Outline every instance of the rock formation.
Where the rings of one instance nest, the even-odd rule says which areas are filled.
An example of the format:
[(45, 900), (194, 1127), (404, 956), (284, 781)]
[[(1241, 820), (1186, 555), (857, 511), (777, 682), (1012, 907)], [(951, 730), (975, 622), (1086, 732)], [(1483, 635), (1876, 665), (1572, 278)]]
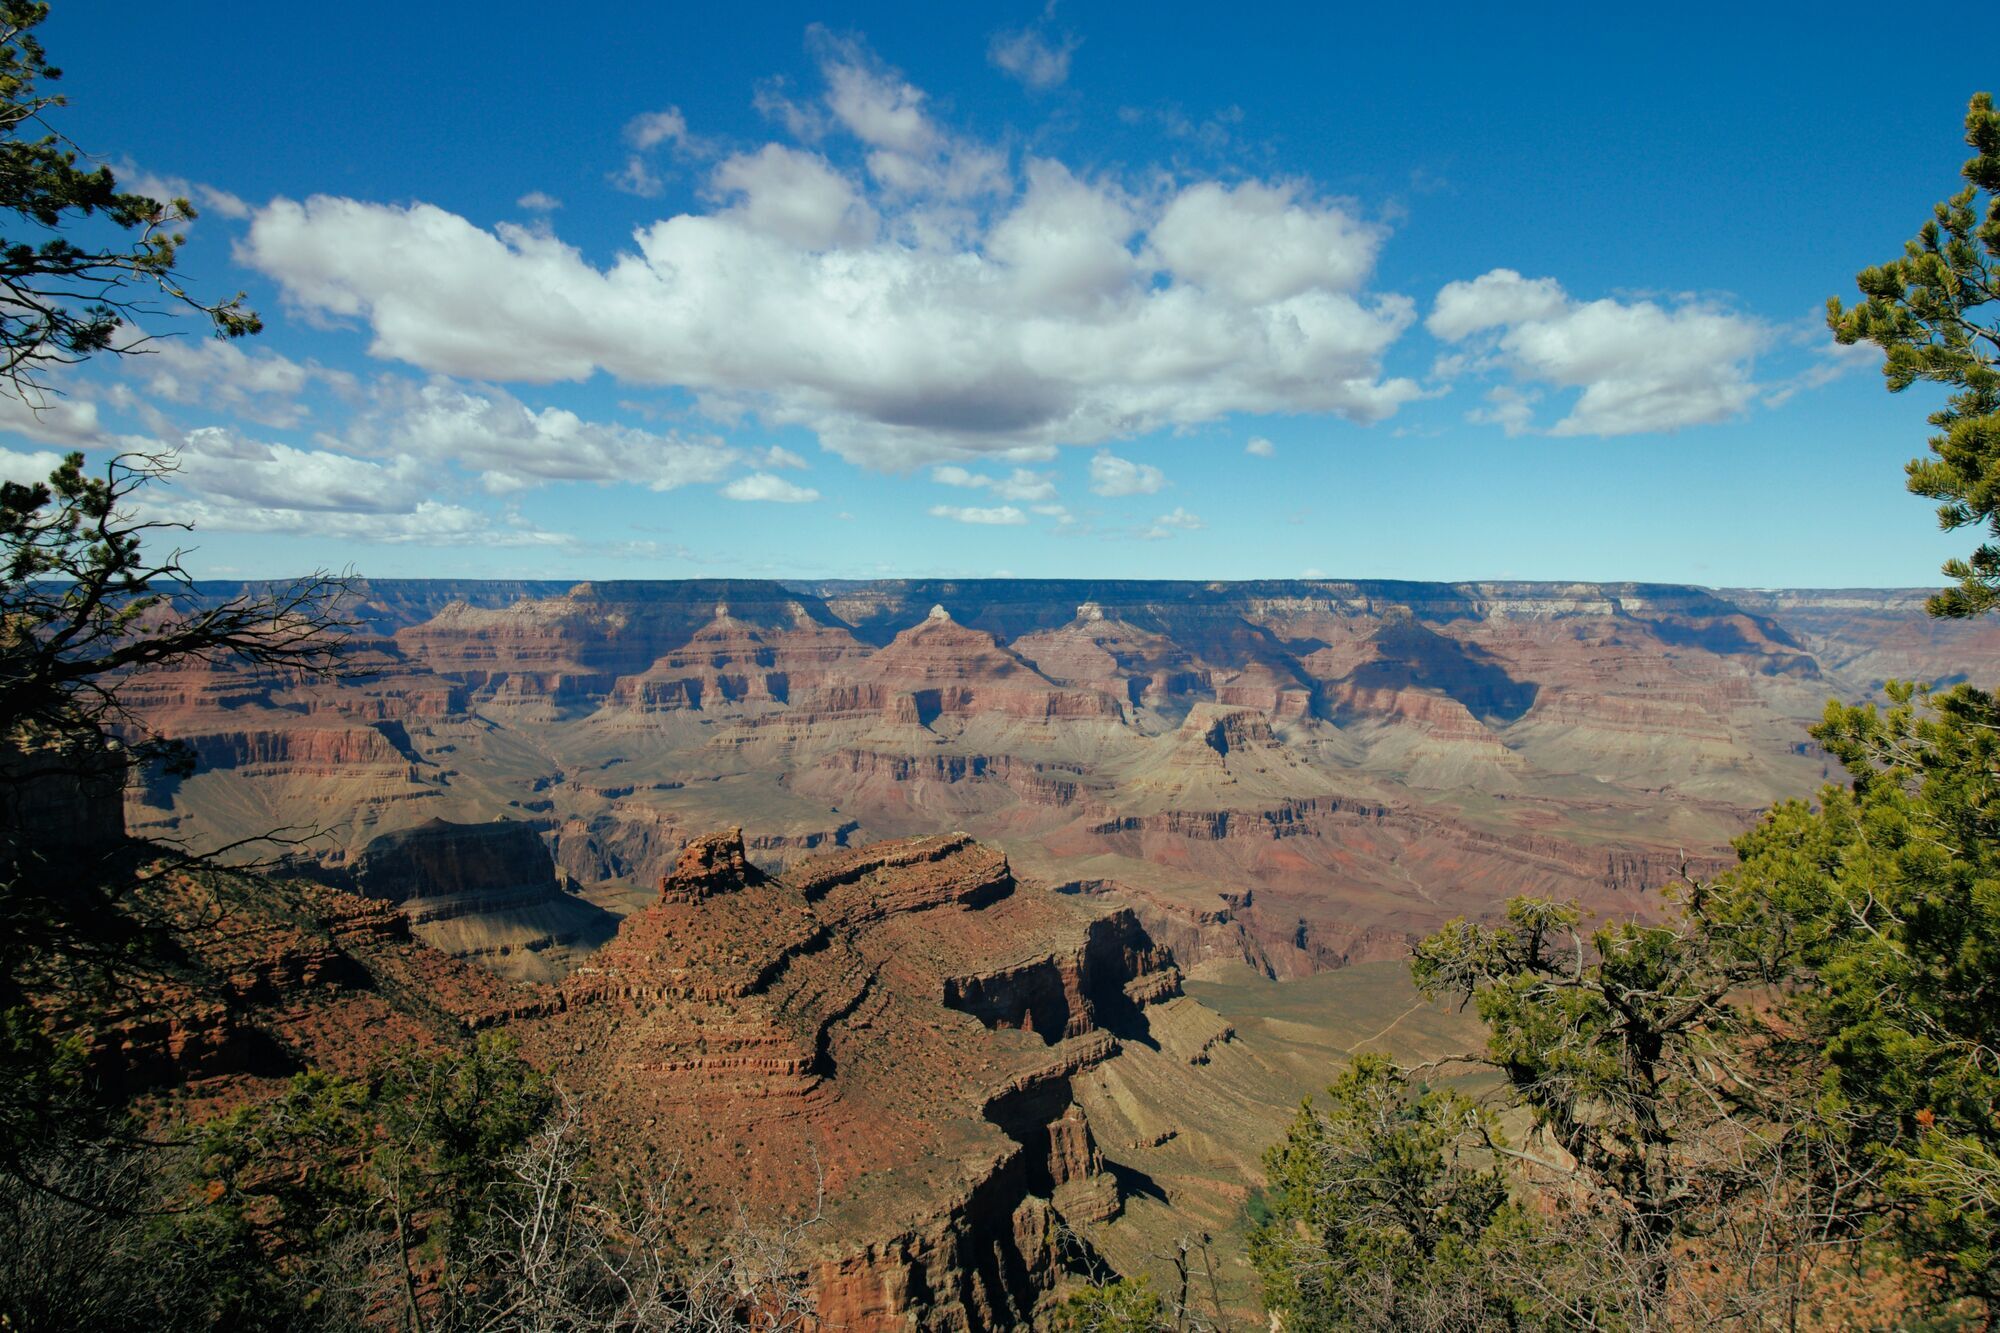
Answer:
[(1025, 1322), (1058, 1273), (1047, 1226), (1058, 1214), (1080, 1225), (1112, 1218), (1120, 1205), (1070, 1081), (1119, 1053), (1118, 1030), (1144, 1033), (1143, 1007), (1178, 994), (1177, 975), (1130, 915), (1017, 886), (1004, 856), (956, 834), (833, 853), (771, 878), (749, 867), (739, 830), (693, 840), (656, 902), (626, 918), (617, 938), (570, 974), (549, 1017), (514, 1023), (526, 1047), (586, 1092), (594, 1132), (634, 1163), (683, 1173), (695, 1222), (723, 1222), (732, 1196), (796, 1217), (825, 1191), (827, 1248), (818, 1262), (826, 1319), (848, 1327), (993, 1328)]
[[(135, 831), (222, 841), (283, 823), (334, 828), (321, 857), (337, 872), (376, 836), (437, 819), (479, 825), (501, 815), (529, 826), (591, 899), (621, 912), (646, 902), (693, 835), (740, 824), (748, 857), (769, 871), (855, 841), (960, 828), (997, 844), (1036, 879), (1103, 882), (1155, 932), (1204, 957), (1237, 956), (1282, 975), (1401, 953), (1412, 935), (1525, 890), (1578, 898), (1603, 910), (1644, 910), (1647, 879), (1727, 855), (1727, 841), (1774, 798), (1809, 795), (1829, 765), (1802, 732), (1830, 694), (1863, 698), (1891, 668), (1938, 680), (1990, 670), (2000, 646), (1988, 631), (1931, 626), (1914, 594), (1737, 594), (1639, 584), (1178, 583), (995, 580), (844, 583), (372, 584), (362, 591), (375, 675), (336, 686), (302, 685), (221, 669), (137, 677), (134, 697), (151, 720), (195, 744), (200, 771), (132, 794)], [(575, 955), (541, 950), (551, 976)]]
[(690, 841), (680, 851), (673, 871), (661, 879), (661, 901), (696, 903), (714, 895), (754, 886), (764, 881), (764, 874), (748, 861), (742, 838), (742, 831), (739, 826), (726, 832), (701, 836)]
[[(133, 830), (220, 841), (290, 823), (330, 828), (309, 883), (198, 960), (210, 984), (177, 981), (96, 1025), (88, 1047), (95, 1076), (121, 1088), (261, 1088), (308, 1062), (352, 1068), (360, 1052), (500, 1027), (587, 1100), (592, 1137), (648, 1178), (676, 1181), (690, 1239), (714, 1235), (743, 1208), (766, 1220), (826, 1208), (811, 1261), (829, 1320), (850, 1328), (1001, 1328), (1033, 1319), (1059, 1269), (1046, 1240), (1058, 1221), (1116, 1260), (1137, 1260), (1187, 1218), (1233, 1226), (1263, 1145), (1331, 1060), (1389, 1032), (1429, 1041), (1446, 1027), (1399, 987), (1409, 940), (1454, 915), (1488, 916), (1515, 893), (1579, 898), (1595, 911), (1646, 912), (1660, 883), (1727, 864), (1727, 841), (1775, 797), (1809, 794), (1829, 766), (1802, 731), (1829, 694), (1862, 699), (1885, 674), (1988, 677), (2000, 659), (1993, 631), (1930, 628), (1910, 594), (1740, 593), (1625, 584), (988, 582), (369, 585), (361, 591), (369, 675), (328, 686), (215, 667), (137, 676), (131, 698), (152, 723), (196, 747), (198, 771), (129, 793)], [(84, 804), (70, 822), (98, 829), (104, 811)], [(223, 890), (189, 876), (190, 902)]]

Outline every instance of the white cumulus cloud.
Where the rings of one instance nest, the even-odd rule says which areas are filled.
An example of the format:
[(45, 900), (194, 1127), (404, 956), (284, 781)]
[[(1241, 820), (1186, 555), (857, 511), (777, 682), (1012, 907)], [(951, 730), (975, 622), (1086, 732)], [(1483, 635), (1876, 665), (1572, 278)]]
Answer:
[(167, 203), (176, 198), (186, 198), (203, 214), (211, 214), (237, 220), (249, 218), (251, 209), (239, 196), (216, 187), (177, 176), (149, 171), (126, 159), (121, 159), (113, 169), (120, 191), (143, 194), (161, 203)]
[(324, 449), (306, 449), (259, 440), (228, 428), (204, 426), (168, 442), (130, 439), (129, 446), (175, 457), (177, 468), (166, 485), (149, 489), (139, 500), (142, 516), (192, 524), (197, 530), (309, 536), (369, 543), (451, 546), (561, 547), (575, 542), (570, 535), (542, 530), (514, 516), (494, 514), (441, 499), (435, 470), (409, 455), (374, 461)]
[(242, 344), (213, 338), (162, 337), (147, 341), (142, 354), (124, 360), (121, 368), (152, 398), (207, 409), (220, 409), (247, 420), (278, 427), (295, 426), (309, 414), (301, 396), (315, 380), (345, 390), (353, 387), (353, 376), (297, 361), (267, 349), (246, 350)]
[(375, 407), (349, 431), (346, 442), (361, 453), (406, 454), (438, 463), (454, 462), (478, 475), (487, 491), (502, 493), (557, 481), (629, 483), (664, 492), (689, 484), (719, 482), (742, 460), (739, 452), (716, 439), (646, 431), (617, 423), (588, 420), (564, 408), (531, 408), (503, 390), (489, 386), (465, 386), (440, 378), (419, 385), (389, 378), (375, 385)]
[(968, 524), (981, 525), (1018, 526), (1028, 522), (1025, 512), (1010, 504), (996, 507), (960, 507), (940, 504), (931, 506), (928, 512), (931, 516)]
[(721, 488), (721, 495), (730, 500), (752, 502), (805, 503), (819, 500), (820, 494), (816, 489), (800, 486), (786, 479), (767, 473), (757, 473), (735, 479)]
[(1698, 301), (1576, 301), (1552, 278), (1527, 279), (1512, 270), (1496, 269), (1476, 279), (1451, 283), (1441, 290), (1425, 327), (1445, 342), (1466, 344), (1467, 352), (1440, 361), (1441, 372), (1503, 370), (1522, 387), (1488, 394), (1490, 406), (1472, 412), (1471, 420), (1499, 424), (1512, 435), (1532, 429), (1532, 405), (1541, 387), (1580, 390), (1566, 415), (1547, 430), (1551, 435), (1604, 437), (1673, 430), (1731, 419), (1746, 410), (1760, 393), (1752, 375), (1754, 358), (1772, 343), (1775, 332), (1761, 321)]
[(1349, 291), (1359, 286), (1371, 269), (1382, 239), (1381, 228), (1355, 220), (1343, 207), (1302, 198), (1292, 185), (1247, 181), (1235, 187), (1204, 181), (1178, 193), (1150, 232), (1150, 240), (1164, 267), (1180, 278), (1226, 294), (1247, 305), (1264, 305), (1318, 291)]
[(1073, 35), (1056, 42), (1040, 31), (1029, 28), (995, 34), (988, 46), (989, 63), (1032, 90), (1043, 91), (1062, 85), (1068, 79), (1071, 60), (1080, 43)]
[(1005, 500), (1043, 504), (1054, 502), (1058, 494), (1052, 473), (1038, 473), (1028, 469), (1015, 469), (1007, 477), (997, 478), (956, 465), (942, 465), (931, 470), (932, 481), (955, 487), (991, 490), (997, 496)]
[(171, 520), (190, 524), (198, 531), (226, 531), (259, 534), (300, 535), (357, 542), (461, 549), (468, 546), (558, 548), (576, 545), (574, 536), (507, 521), (469, 507), (437, 500), (423, 500), (409, 513), (334, 512), (224, 503), (198, 498), (164, 500), (148, 512)]
[(180, 470), (174, 479), (215, 499), (255, 507), (362, 513), (411, 513), (435, 490), (434, 480), (418, 460), (407, 455), (377, 462), (327, 450), (308, 450), (255, 440), (225, 427), (205, 427), (188, 432), (175, 450)]
[(710, 180), (713, 193), (732, 202), (726, 213), (751, 231), (810, 252), (866, 243), (873, 237), (877, 224), (875, 215), (854, 184), (818, 155), (771, 143), (756, 152), (735, 155), (718, 164)]
[(1205, 522), (1182, 507), (1176, 507), (1173, 511), (1155, 518), (1153, 526), (1140, 535), (1148, 540), (1161, 540), (1169, 538), (1179, 532), (1196, 531), (1206, 528)]
[(664, 141), (677, 145), (685, 143), (688, 137), (688, 127), (683, 113), (676, 107), (668, 107), (658, 111), (643, 113), (631, 119), (624, 128), (625, 139), (635, 149), (646, 152)]
[(1106, 452), (1100, 452), (1092, 458), (1090, 470), (1090, 489), (1100, 496), (1117, 497), (1157, 493), (1167, 484), (1164, 475), (1156, 466), (1136, 463)]
[[(679, 387), (717, 416), (759, 415), (767, 425), (805, 427), (847, 460), (887, 469), (992, 458), (1029, 463), (1064, 445), (1088, 445), (1241, 413), (1319, 413), (1377, 422), (1420, 393), (1414, 381), (1384, 376), (1382, 355), (1416, 317), (1407, 297), (1365, 291), (1384, 230), (1296, 181), (1129, 185), (962, 137), (940, 123), (925, 93), (852, 42), (815, 34), (825, 91), (811, 108), (764, 98), (805, 142), (769, 144), (722, 159), (701, 183), (704, 208), (642, 225), (623, 254), (599, 264), (538, 223), (484, 227), (432, 204), (391, 205), (329, 196), (277, 200), (257, 210), (241, 255), (308, 313), (365, 324), (372, 354), (436, 373), (492, 382), (582, 381), (601, 370), (630, 385)], [(628, 186), (657, 190), (659, 179), (636, 157)]]
[(1440, 291), (1425, 326), (1435, 337), (1455, 342), (1482, 330), (1560, 316), (1571, 304), (1561, 285), (1551, 278), (1527, 279), (1514, 270), (1496, 269), (1474, 280), (1452, 282)]
[(0, 431), (18, 436), (34, 443), (56, 446), (65, 449), (85, 449), (100, 443), (105, 434), (96, 405), (90, 401), (28, 390), (29, 397), (10, 391), (0, 392)]
[(1245, 453), (1254, 457), (1269, 458), (1275, 456), (1276, 450), (1275, 445), (1267, 438), (1259, 436), (1250, 438), (1245, 445)]
[(0, 480), (29, 486), (44, 481), (62, 463), (63, 455), (52, 451), (18, 452), (0, 448)]
[(782, 469), (807, 470), (811, 467), (806, 459), (792, 451), (781, 446), (774, 445), (753, 452), (756, 461), (761, 467)]

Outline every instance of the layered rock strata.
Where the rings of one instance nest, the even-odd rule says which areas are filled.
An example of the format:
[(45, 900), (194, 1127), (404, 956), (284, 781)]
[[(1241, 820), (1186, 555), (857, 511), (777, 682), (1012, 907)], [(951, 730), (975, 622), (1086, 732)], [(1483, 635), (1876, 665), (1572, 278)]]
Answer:
[[(1598, 912), (1646, 911), (1660, 882), (1721, 864), (1730, 839), (1776, 798), (1809, 795), (1831, 768), (1803, 731), (1831, 695), (1862, 699), (1892, 665), (1937, 680), (1992, 671), (2000, 640), (1927, 626), (1914, 595), (1727, 593), (1660, 585), (1270, 581), (1238, 584), (989, 580), (806, 585), (719, 581), (581, 585), (371, 584), (365, 591), (370, 676), (330, 687), (223, 669), (136, 677), (133, 697), (149, 720), (196, 745), (200, 771), (133, 792), (132, 827), (199, 843), (243, 837), (279, 825), (327, 827), (321, 860), (337, 871), (377, 837), (439, 818), (469, 826), (504, 816), (530, 826), (586, 894), (621, 911), (645, 899), (695, 833), (740, 824), (749, 859), (775, 871), (829, 848), (956, 827), (999, 845), (1038, 880), (1103, 882), (1189, 958), (1239, 957), (1280, 976), (1392, 956), (1454, 914), (1488, 915), (1519, 892), (1576, 898)], [(1255, 900), (1254, 911), (1222, 907), (1225, 894)]]
[(696, 840), (653, 904), (628, 917), (616, 938), (563, 981), (554, 1013), (514, 1025), (528, 1049), (588, 1091), (593, 1132), (643, 1169), (680, 1171), (696, 1225), (725, 1223), (737, 1197), (796, 1218), (825, 1193), (824, 1246), (815, 1264), (826, 1319), (847, 1327), (993, 1328), (1026, 1323), (1058, 1274), (1048, 1237), (1058, 1215), (1081, 1225), (1115, 1216), (1120, 1202), (1069, 1080), (1118, 1053), (1112, 1023), (1143, 1030), (1142, 1006), (1177, 992), (1170, 962), (1126, 913), (1101, 914), (1057, 895), (1021, 889), (1001, 853), (954, 834), (820, 856), (777, 878), (756, 873), (734, 832)]
[(478, 959), (505, 975), (525, 980), (553, 980), (572, 958), (595, 948), (612, 935), (616, 920), (607, 910), (562, 891), (547, 849), (533, 827), (517, 820), (498, 819), (484, 824), (460, 824), (434, 818), (419, 826), (378, 835), (354, 860), (346, 876), (362, 895), (398, 905), (420, 938), (453, 957)]

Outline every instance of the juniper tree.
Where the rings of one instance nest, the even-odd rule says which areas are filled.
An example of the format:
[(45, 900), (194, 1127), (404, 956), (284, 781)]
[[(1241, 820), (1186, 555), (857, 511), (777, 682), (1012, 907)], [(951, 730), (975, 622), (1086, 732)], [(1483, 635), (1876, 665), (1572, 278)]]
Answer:
[(1980, 527), (1985, 538), (1967, 558), (1947, 561), (1943, 571), (1958, 584), (1935, 595), (1928, 604), (1933, 615), (1968, 618), (2000, 605), (2000, 432), (2000, 117), (1988, 92), (1973, 96), (1965, 120), (1965, 140), (1975, 153), (1962, 167), (1965, 187), (1935, 208), (1900, 258), (1863, 270), (1855, 279), (1864, 300), (1849, 308), (1836, 297), (1828, 301), (1828, 323), (1839, 343), (1873, 342), (1886, 352), (1883, 371), (1890, 392), (1899, 392), (1920, 381), (1950, 386), (1948, 402), (1928, 419), (1939, 431), (1929, 440), (1932, 455), (1907, 464), (1908, 490), (1939, 502), (1938, 517), (1945, 530)]
[[(217, 602), (196, 600), (179, 551), (146, 548), (184, 524), (138, 518), (135, 493), (173, 472), (171, 456), (123, 453), (94, 475), (74, 452), (44, 482), (0, 484), (0, 807), (0, 873), (16, 869), (20, 819), (9, 816), (15, 791), (68, 774), (106, 772), (115, 783), (128, 766), (167, 756), (170, 747), (136, 729), (118, 694), (130, 671), (150, 666), (231, 658), (268, 666), (325, 672), (337, 662), (341, 580), (318, 574), (276, 589)], [(92, 163), (49, 120), (66, 100), (45, 90), (61, 76), (36, 36), (50, 9), (31, 0), (0, 0), (0, 283), (0, 392), (39, 412), (47, 403), (50, 370), (99, 354), (141, 353), (147, 338), (133, 331), (131, 316), (157, 308), (193, 314), (218, 336), (234, 338), (258, 332), (262, 324), (239, 295), (214, 302), (189, 293), (178, 267), (191, 203), (122, 190), (110, 168)]]
[[(81, 453), (71, 453), (45, 482), (0, 484), (0, 1172), (36, 1186), (47, 1183), (23, 1165), (29, 1150), (59, 1147), (96, 1133), (112, 1109), (95, 1103), (81, 1079), (74, 1038), (58, 1039), (47, 1026), (50, 1007), (24, 991), (29, 959), (86, 958), (97, 985), (112, 986), (133, 967), (147, 938), (112, 908), (122, 889), (109, 868), (42, 853), (43, 819), (85, 791), (117, 812), (120, 786), (133, 765), (172, 756), (175, 748), (138, 725), (124, 705), (125, 684), (136, 669), (230, 658), (272, 668), (325, 672), (341, 662), (340, 580), (319, 574), (277, 588), (219, 600), (198, 596), (175, 551), (154, 544), (181, 525), (137, 515), (135, 493), (173, 471), (172, 457), (129, 453), (107, 460), (93, 476)], [(238, 338), (261, 328), (239, 296), (211, 302), (190, 293), (178, 268), (190, 204), (122, 190), (110, 168), (93, 164), (49, 122), (65, 101), (45, 88), (60, 77), (36, 35), (49, 6), (24, 0), (0, 0), (0, 393), (38, 411), (46, 405), (53, 371), (93, 356), (144, 352), (131, 317), (156, 310), (193, 315), (218, 336)]]
[(197, 215), (187, 198), (164, 200), (120, 189), (111, 168), (85, 160), (76, 146), (49, 124), (46, 114), (65, 105), (66, 99), (43, 89), (62, 75), (48, 60), (34, 30), (48, 17), (48, 5), (27, 0), (0, 0), (0, 207), (14, 216), (0, 247), (0, 378), (13, 393), (39, 405), (49, 367), (79, 361), (97, 352), (135, 351), (141, 339), (121, 339), (121, 332), (153, 296), (164, 297), (169, 306), (195, 312), (223, 337), (239, 337), (260, 331), (261, 323), (239, 295), (208, 302), (189, 293), (177, 268), (185, 235), (179, 228)]

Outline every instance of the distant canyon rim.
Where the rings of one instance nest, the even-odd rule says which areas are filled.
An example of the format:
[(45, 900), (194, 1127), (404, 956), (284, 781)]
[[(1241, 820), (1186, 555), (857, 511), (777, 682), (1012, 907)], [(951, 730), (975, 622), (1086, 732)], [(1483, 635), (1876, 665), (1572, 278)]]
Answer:
[(219, 843), (281, 826), (322, 828), (312, 855), (328, 871), (366, 870), (371, 842), (427, 823), (516, 822), (547, 845), (554, 873), (514, 855), (391, 890), (435, 944), (519, 978), (553, 979), (608, 936), (617, 916), (646, 899), (691, 837), (740, 826), (753, 861), (775, 870), (825, 848), (961, 830), (1003, 850), (1027, 883), (1127, 904), (1185, 968), (1228, 958), (1280, 978), (1404, 954), (1409, 941), (1455, 915), (1487, 915), (1518, 892), (1575, 898), (1600, 911), (1640, 910), (1645, 890), (1726, 864), (1727, 843), (1775, 799), (1808, 796), (1829, 770), (1804, 730), (1830, 697), (1866, 699), (1888, 678), (1955, 681), (2000, 659), (2000, 629), (1930, 621), (1917, 591), (1722, 591), (1649, 584), (995, 580), (549, 582), (369, 580), (354, 589), (361, 677), (337, 684), (281, 682), (222, 667), (142, 675), (131, 692), (148, 724), (194, 745), (197, 772), (133, 792), (127, 816), (134, 833)]

